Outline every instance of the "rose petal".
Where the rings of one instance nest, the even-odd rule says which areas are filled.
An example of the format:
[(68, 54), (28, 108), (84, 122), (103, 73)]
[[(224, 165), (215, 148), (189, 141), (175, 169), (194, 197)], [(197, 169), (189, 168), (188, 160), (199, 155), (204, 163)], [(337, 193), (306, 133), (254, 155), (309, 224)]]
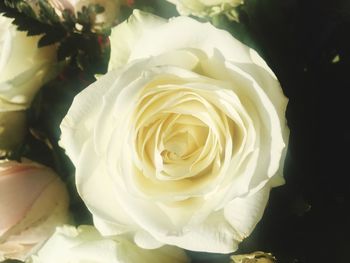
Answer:
[(101, 105), (100, 100), (107, 90), (113, 85), (114, 79), (109, 75), (99, 78), (99, 83), (97, 86), (95, 82), (78, 94), (74, 99), (73, 103), (74, 107), (71, 107), (60, 125), (62, 135), (59, 142), (60, 146), (66, 150), (66, 154), (70, 157), (74, 164), (77, 163), (85, 141), (91, 136), (91, 130), (95, 127), (96, 117)]
[(29, 210), (38, 197), (49, 183), (55, 179), (53, 175), (44, 169), (39, 169), (32, 165), (26, 165), (24, 164), (19, 166), (17, 170), (12, 170), (11, 174), (5, 174), (1, 173), (0, 178), (0, 212), (1, 216), (0, 221), (0, 234), (1, 236), (12, 227), (16, 225), (24, 216)]
[(123, 66), (128, 62), (130, 55), (136, 43), (138, 42), (141, 35), (145, 34), (166, 23), (166, 20), (159, 17), (151, 14), (138, 11), (135, 10), (132, 16), (129, 17), (128, 20), (122, 23), (117, 27), (113, 28), (111, 33), (110, 40), (112, 46), (108, 69), (109, 72), (114, 69), (118, 69)]
[(270, 188), (269, 184), (254, 194), (247, 197), (241, 198), (237, 198), (233, 200), (225, 206), (224, 211), (225, 218), (231, 225), (235, 230), (242, 240), (250, 235), (253, 230), (262, 217), (269, 197)]

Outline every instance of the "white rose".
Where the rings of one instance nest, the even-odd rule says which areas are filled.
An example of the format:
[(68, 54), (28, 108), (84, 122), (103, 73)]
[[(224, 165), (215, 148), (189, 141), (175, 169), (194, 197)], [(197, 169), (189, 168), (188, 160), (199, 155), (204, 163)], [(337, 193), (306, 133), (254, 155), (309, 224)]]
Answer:
[(208, 17), (216, 15), (220, 13), (230, 12), (232, 19), (237, 20), (237, 15), (234, 9), (238, 6), (243, 4), (244, 0), (166, 0), (175, 5), (178, 11), (182, 15), (192, 15), (200, 17)]
[(15, 25), (11, 24), (12, 19), (0, 15), (0, 112), (9, 111), (16, 111), (26, 109), (30, 106), (32, 100), (36, 93), (43, 84), (50, 69), (51, 64), (55, 62), (56, 50), (54, 46), (49, 46), (41, 48), (37, 48), (37, 44), (40, 36), (26, 36), (25, 32), (17, 31)]
[(131, 231), (138, 245), (148, 248), (171, 244), (191, 250), (226, 253), (236, 250), (239, 242), (249, 235), (263, 214), (271, 187), (283, 184), (282, 170), (288, 134), (285, 117), (286, 99), (275, 76), (256, 52), (232, 37), (229, 33), (217, 29), (208, 23), (203, 24), (187, 17), (178, 17), (167, 21), (151, 15), (135, 11), (128, 21), (113, 29), (111, 37), (111, 71), (77, 95), (67, 115), (61, 125), (62, 134), (61, 143), (76, 167), (76, 180), (78, 191), (92, 213), (96, 227), (105, 235)]
[(159, 249), (151, 250), (147, 250), (140, 248), (130, 241), (128, 237), (124, 236), (106, 237), (102, 237), (94, 227), (86, 225), (77, 228), (70, 226), (59, 227), (53, 235), (46, 243), (38, 253), (26, 262), (33, 263), (87, 263), (137, 263), (141, 262), (148, 263), (177, 263), (188, 262), (186, 255), (181, 249), (174, 247), (166, 246)]
[(40, 164), (25, 160), (21, 163), (4, 160), (0, 162), (0, 261), (9, 258), (23, 260), (38, 249), (53, 232), (56, 226), (64, 224), (68, 221), (68, 194), (65, 185), (51, 169)]

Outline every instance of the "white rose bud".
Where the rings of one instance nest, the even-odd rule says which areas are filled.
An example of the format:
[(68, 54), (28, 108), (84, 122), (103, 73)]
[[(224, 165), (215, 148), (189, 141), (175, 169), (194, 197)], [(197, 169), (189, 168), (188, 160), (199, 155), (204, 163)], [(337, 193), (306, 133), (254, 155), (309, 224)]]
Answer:
[(138, 245), (145, 248), (153, 248), (169, 244), (196, 251), (227, 253), (235, 251), (239, 243), (251, 233), (263, 214), (271, 188), (284, 183), (282, 171), (288, 135), (285, 116), (287, 101), (276, 77), (257, 53), (234, 38), (229, 33), (187, 17), (177, 17), (168, 21), (152, 15), (135, 11), (129, 20), (112, 29), (110, 71), (75, 97), (74, 101), (61, 125), (62, 135), (60, 142), (75, 165), (78, 191), (94, 216), (94, 225), (105, 235), (132, 232)]
[(0, 163), (0, 261), (9, 258), (23, 260), (25, 259), (39, 248), (54, 231), (56, 226), (64, 224), (68, 221), (68, 194), (65, 185), (53, 171), (49, 168), (27, 160), (21, 163), (3, 160)]
[(37, 43), (40, 37), (38, 36), (26, 36), (25, 32), (17, 31), (15, 25), (11, 24), (12, 19), (5, 17), (0, 14), (0, 156), (14, 149), (20, 145), (26, 132), (26, 114), (24, 110), (30, 107), (32, 101), (37, 92), (44, 83), (48, 75), (51, 71), (52, 65), (55, 61), (55, 46), (50, 46), (41, 48), (37, 48)]
[(36, 255), (31, 258), (27, 263), (69, 263), (73, 262), (116, 263), (184, 263), (189, 261), (186, 255), (181, 249), (175, 247), (165, 246), (159, 249), (149, 250), (143, 249), (137, 246), (125, 236), (102, 237), (94, 227), (85, 225), (77, 228), (70, 226), (59, 227), (53, 235)]
[(52, 64), (55, 62), (56, 50), (55, 46), (50, 46), (39, 48), (37, 46), (40, 36), (26, 36), (25, 32), (17, 31), (15, 25), (11, 24), (12, 19), (0, 15), (0, 112), (9, 111), (15, 111), (27, 109), (30, 105), (37, 92), (44, 83), (48, 74), (52, 68)]
[(174, 4), (181, 15), (192, 15), (200, 17), (211, 17), (218, 14), (222, 13), (226, 13), (229, 17), (229, 18), (233, 20), (237, 20), (237, 14), (235, 8), (243, 4), (244, 0), (166, 0), (169, 2)]

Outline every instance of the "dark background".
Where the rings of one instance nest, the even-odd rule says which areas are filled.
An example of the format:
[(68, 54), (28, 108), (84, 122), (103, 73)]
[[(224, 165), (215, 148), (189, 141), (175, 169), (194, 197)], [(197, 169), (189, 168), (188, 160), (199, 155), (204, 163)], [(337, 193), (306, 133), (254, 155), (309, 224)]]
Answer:
[[(289, 148), (284, 169), (286, 184), (271, 191), (270, 200), (264, 216), (250, 237), (243, 242), (236, 253), (250, 253), (254, 251), (271, 252), (280, 263), (350, 263), (350, 186), (349, 182), (350, 144), (350, 112), (349, 108), (350, 70), (350, 0), (247, 0), (240, 16), (240, 24), (219, 21), (219, 25), (258, 51), (276, 74), (289, 101), (286, 115), (290, 132)], [(203, 254), (194, 262), (228, 262), (227, 258)]]
[[(288, 0), (264, 0), (248, 1), (241, 19), (245, 29), (251, 36), (250, 40), (266, 60), (277, 76), (288, 99), (287, 117), (290, 133), (289, 147), (284, 171), (286, 185), (272, 190), (269, 203), (263, 218), (253, 233), (240, 247), (242, 252), (261, 250), (274, 253), (279, 262), (285, 263), (318, 262), (350, 263), (350, 219), (349, 212), (350, 186), (348, 182), (350, 157), (350, 117), (348, 92), (350, 88), (350, 1)], [(340, 57), (337, 63), (332, 62), (337, 55)]]

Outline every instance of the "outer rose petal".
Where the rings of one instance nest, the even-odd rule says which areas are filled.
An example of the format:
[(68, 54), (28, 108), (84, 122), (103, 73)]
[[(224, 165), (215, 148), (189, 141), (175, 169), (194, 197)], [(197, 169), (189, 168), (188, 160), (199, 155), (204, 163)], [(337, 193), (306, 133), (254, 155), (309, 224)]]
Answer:
[[(185, 233), (177, 236), (170, 233), (166, 238), (162, 237), (162, 239), (165, 243), (185, 247), (190, 250), (197, 251), (201, 251), (221, 253), (229, 253), (237, 249), (239, 242), (249, 236), (261, 218), (267, 203), (270, 189), (270, 185), (263, 188), (263, 189), (247, 198), (237, 198), (232, 201), (225, 207), (223, 211), (214, 212), (201, 224), (194, 224), (185, 229)], [(150, 241), (145, 238), (144, 240), (136, 240), (141, 247), (147, 247)]]
[(74, 164), (78, 163), (79, 156), (85, 141), (88, 140), (91, 135), (91, 131), (94, 126), (98, 112), (101, 106), (99, 102), (101, 97), (103, 96), (113, 83), (114, 79), (107, 76), (103, 76), (98, 81), (103, 85), (95, 85), (96, 82), (91, 85), (82, 91), (79, 96), (75, 97), (73, 103), (80, 106), (69, 109), (69, 112), (63, 120), (60, 127), (62, 134), (59, 144), (64, 146), (67, 155), (70, 157)]
[[(111, 30), (114, 32), (110, 37), (110, 41), (114, 43), (114, 47), (111, 52), (109, 63), (109, 72), (113, 69), (117, 69), (123, 66), (128, 62), (129, 58), (134, 46), (142, 35), (153, 30), (158, 27), (166, 23), (166, 20), (159, 17), (151, 14), (147, 14), (141, 15), (138, 11), (134, 11), (134, 15), (130, 16), (127, 21), (122, 23), (116, 27)], [(148, 16), (146, 20), (144, 16)]]
[[(80, 195), (86, 197), (85, 201), (92, 214), (100, 216), (94, 220), (98, 221), (100, 217), (107, 221), (113, 222), (114, 229), (116, 229), (112, 234), (117, 234), (129, 231), (133, 228), (132, 220), (125, 213), (115, 196), (112, 181), (109, 177), (103, 162), (99, 162), (95, 156), (90, 153), (91, 146), (91, 139), (83, 146), (81, 157), (77, 166), (76, 176), (77, 178), (76, 184)], [(118, 221), (114, 220), (118, 217)], [(79, 165), (80, 162), (83, 165)]]
[(33, 256), (29, 262), (32, 263), (59, 263), (80, 262), (103, 263), (136, 263), (140, 262), (151, 263), (162, 263), (166, 262), (173, 263), (181, 263), (188, 262), (188, 259), (183, 251), (175, 247), (166, 246), (162, 248), (154, 250), (145, 250), (138, 247), (129, 240), (126, 236), (102, 237), (93, 226), (81, 226), (76, 229), (73, 227), (65, 226), (58, 229), (39, 252), (37, 256)]
[[(39, 169), (33, 165), (29, 164), (30, 165), (21, 165), (21, 167), (11, 168), (11, 174), (9, 170), (6, 175), (3, 170), (0, 177), (0, 201), (1, 199), (0, 212), (1, 216), (0, 221), (0, 235), (2, 235), (11, 228), (18, 224), (20, 220), (24, 217), (41, 193), (55, 178), (53, 174), (49, 173), (45, 170)], [(15, 162), (12, 162), (15, 166)], [(19, 195), (18, 193), (24, 193)]]
[(236, 240), (241, 241), (245, 238), (249, 236), (255, 227), (262, 217), (269, 197), (270, 187), (269, 185), (263, 188), (259, 191), (248, 197), (241, 198), (237, 198), (231, 201), (224, 209), (224, 215), (226, 220), (231, 224), (232, 227), (236, 232), (239, 238), (235, 237)]
[[(112, 29), (111, 40), (111, 46), (113, 46), (111, 53), (111, 61), (109, 65), (109, 70), (117, 68), (133, 60), (154, 56), (174, 50), (185, 48), (197, 48), (206, 52), (209, 56), (213, 54), (216, 49), (220, 51), (226, 59), (241, 63), (252, 63), (250, 56), (250, 48), (235, 39), (227, 32), (216, 28), (208, 23), (199, 23), (192, 19), (185, 17), (179, 17), (172, 19), (168, 22), (163, 19), (150, 14), (145, 13), (138, 10), (134, 10), (133, 14), (129, 19), (118, 26)], [(196, 31), (196, 34), (191, 33)], [(123, 52), (119, 49), (122, 48)]]

